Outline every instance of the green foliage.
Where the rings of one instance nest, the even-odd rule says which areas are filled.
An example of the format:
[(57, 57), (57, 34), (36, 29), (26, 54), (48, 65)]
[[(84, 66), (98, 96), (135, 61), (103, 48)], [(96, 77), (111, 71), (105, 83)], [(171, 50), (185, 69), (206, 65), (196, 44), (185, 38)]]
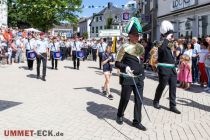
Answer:
[[(26, 17), (26, 21), (32, 26), (41, 30), (46, 31), (51, 28), (54, 26), (52, 25), (56, 25), (60, 24), (61, 21), (68, 21), (74, 23), (76, 23), (78, 20), (76, 14), (76, 12), (80, 12), (81, 11), (80, 7), (82, 2), (82, 0), (16, 0), (16, 9), (19, 15), (21, 12), (22, 16)], [(10, 13), (11, 15), (13, 14), (11, 13)]]
[(113, 18), (109, 17), (108, 19), (107, 17), (107, 22), (106, 27), (107, 29), (111, 29)]
[(86, 39), (88, 38), (88, 32), (84, 32), (83, 34), (83, 38)]

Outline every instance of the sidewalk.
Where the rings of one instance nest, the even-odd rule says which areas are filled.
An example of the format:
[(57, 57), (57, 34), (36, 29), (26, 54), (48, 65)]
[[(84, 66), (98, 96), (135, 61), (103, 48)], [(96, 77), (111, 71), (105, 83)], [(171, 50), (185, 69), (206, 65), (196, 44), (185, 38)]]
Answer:
[[(33, 71), (26, 70), (26, 64), (15, 64), (11, 66), (0, 67), (0, 140), (70, 140), (74, 139), (89, 140), (122, 140), (126, 139), (143, 140), (210, 140), (210, 94), (205, 92), (199, 87), (194, 86), (191, 91), (187, 91), (177, 88), (177, 106), (183, 114), (177, 115), (167, 110), (169, 106), (168, 92), (162, 96), (160, 103), (163, 107), (160, 111), (153, 108), (152, 103), (158, 82), (153, 73), (147, 73), (148, 77), (145, 79), (144, 98), (144, 102), (152, 121), (150, 122), (142, 108), (143, 118), (142, 123), (146, 126), (148, 130), (144, 132), (132, 127), (131, 125), (133, 118), (133, 94), (125, 112), (125, 124), (119, 125), (115, 122), (120, 96), (120, 87), (118, 78), (115, 73), (111, 80), (111, 91), (114, 96), (114, 100), (109, 100), (101, 94), (101, 90), (104, 80), (102, 71), (98, 69), (98, 62), (93, 62), (89, 61), (81, 62), (80, 70), (74, 70), (72, 66), (72, 61), (63, 61), (59, 62), (58, 71), (47, 68), (46, 82), (36, 79), (36, 63)], [(4, 130), (50, 130), (62, 132), (65, 136), (55, 137), (34, 136), (32, 137), (16, 137), (12, 136), (8, 137), (4, 136)]]

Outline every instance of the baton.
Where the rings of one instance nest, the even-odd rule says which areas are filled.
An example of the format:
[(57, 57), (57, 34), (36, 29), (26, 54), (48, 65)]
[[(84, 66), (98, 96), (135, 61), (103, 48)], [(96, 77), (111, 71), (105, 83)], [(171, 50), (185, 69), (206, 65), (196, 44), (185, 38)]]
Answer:
[(151, 120), (147, 111), (144, 105), (143, 100), (140, 95), (139, 91), (136, 84), (134, 77), (138, 77), (133, 75), (133, 76), (123, 73), (121, 73), (119, 74), (127, 77), (132, 77), (133, 82), (137, 91), (137, 93), (141, 102), (143, 107), (150, 122), (151, 122)]

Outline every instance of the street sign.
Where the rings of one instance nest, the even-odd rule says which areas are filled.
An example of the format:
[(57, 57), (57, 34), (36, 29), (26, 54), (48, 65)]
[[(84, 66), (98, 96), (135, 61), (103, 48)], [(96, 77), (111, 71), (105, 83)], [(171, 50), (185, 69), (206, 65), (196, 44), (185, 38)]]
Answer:
[(121, 36), (121, 34), (120, 30), (112, 29), (107, 29), (105, 30), (100, 30), (99, 33), (99, 37), (108, 37)]
[(123, 21), (128, 21), (130, 18), (130, 13), (126, 12), (125, 11), (122, 15)]

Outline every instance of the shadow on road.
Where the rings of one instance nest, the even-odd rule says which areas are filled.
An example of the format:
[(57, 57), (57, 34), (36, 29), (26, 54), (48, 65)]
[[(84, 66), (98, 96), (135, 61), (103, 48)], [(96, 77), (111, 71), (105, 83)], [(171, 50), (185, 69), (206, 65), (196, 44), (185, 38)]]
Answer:
[[(92, 93), (105, 97), (102, 93), (101, 90), (97, 89), (93, 87), (82, 87), (78, 88), (73, 88), (77, 90), (84, 89), (89, 92)], [(144, 99), (144, 105), (149, 106), (153, 106), (153, 100), (146, 97), (144, 97), (143, 101)], [(119, 96), (121, 96), (121, 91), (118, 90), (113, 88), (110, 88), (110, 92), (113, 93), (114, 93)], [(132, 94), (130, 97), (130, 100), (134, 102), (134, 97)]]
[[(87, 106), (86, 110), (90, 113), (97, 117), (99, 119), (105, 119), (116, 120), (117, 109), (111, 106), (104, 104), (100, 104), (93, 102), (87, 102)], [(132, 124), (133, 123), (129, 120), (125, 118), (124, 117), (124, 122), (131, 126)]]
[(23, 104), (20, 102), (16, 102), (10, 101), (0, 100), (0, 111), (2, 111), (10, 108), (18, 105)]
[(89, 66), (88, 68), (92, 69), (101, 70), (97, 67), (93, 67)]
[(30, 78), (35, 78), (33, 79), (37, 78), (37, 75), (36, 74), (30, 74), (26, 76), (26, 77)]
[(17, 67), (20, 69), (29, 70), (27, 66), (19, 66), (21, 67)]
[(177, 104), (178, 104), (191, 107), (200, 109), (206, 111), (210, 112), (210, 106), (204, 105), (190, 99), (182, 98), (178, 98), (177, 100)]
[(64, 66), (65, 69), (74, 69), (74, 67), (68, 66)]

